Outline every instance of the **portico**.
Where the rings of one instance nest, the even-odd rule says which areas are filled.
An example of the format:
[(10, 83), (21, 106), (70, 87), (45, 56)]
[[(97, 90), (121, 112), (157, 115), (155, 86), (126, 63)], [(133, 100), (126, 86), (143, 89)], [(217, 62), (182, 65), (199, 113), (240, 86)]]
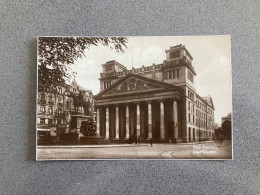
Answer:
[(157, 81), (134, 74), (130, 74), (117, 81), (112, 85), (95, 96), (95, 101), (97, 113), (97, 131), (99, 135), (105, 139), (116, 140), (127, 140), (131, 137), (140, 136), (142, 141), (152, 139), (158, 142), (167, 142), (170, 140), (177, 140), (181, 139), (181, 130), (182, 126), (181, 113), (182, 96), (183, 92), (182, 89), (173, 85)]

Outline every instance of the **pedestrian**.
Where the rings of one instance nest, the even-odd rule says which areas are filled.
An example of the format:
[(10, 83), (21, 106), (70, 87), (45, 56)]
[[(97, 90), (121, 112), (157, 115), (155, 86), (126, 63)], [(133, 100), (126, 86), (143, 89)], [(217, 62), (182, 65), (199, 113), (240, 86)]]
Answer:
[(153, 141), (151, 137), (150, 139), (150, 144), (152, 148)]
[(140, 146), (140, 136), (138, 136), (138, 143)]

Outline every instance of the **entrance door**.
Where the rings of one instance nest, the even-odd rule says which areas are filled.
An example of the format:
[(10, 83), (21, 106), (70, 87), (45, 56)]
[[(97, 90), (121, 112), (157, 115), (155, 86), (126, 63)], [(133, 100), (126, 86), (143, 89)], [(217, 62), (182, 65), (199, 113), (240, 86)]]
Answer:
[(193, 128), (193, 141), (195, 141), (195, 128)]

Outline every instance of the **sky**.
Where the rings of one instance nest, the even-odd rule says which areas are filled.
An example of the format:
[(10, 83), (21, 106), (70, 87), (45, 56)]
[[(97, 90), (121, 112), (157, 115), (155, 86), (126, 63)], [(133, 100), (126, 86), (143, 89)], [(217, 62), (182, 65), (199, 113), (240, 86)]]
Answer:
[(127, 67), (128, 69), (132, 69), (132, 60), (133, 62), (133, 67), (138, 68), (143, 66), (149, 66), (154, 63), (157, 64), (162, 63), (166, 58), (165, 50), (178, 44), (183, 44), (192, 56), (193, 58), (193, 65), (197, 74), (195, 77), (195, 82), (196, 92), (203, 97), (208, 95), (212, 95), (213, 102), (215, 109), (215, 122), (221, 124), (221, 117), (226, 115), (232, 112), (231, 70), (230, 36), (173, 36), (166, 36), (162, 37), (128, 37), (127, 47), (124, 53), (119, 53), (109, 48), (102, 45), (92, 46), (89, 49), (85, 50), (85, 57), (78, 59), (72, 66), (73, 71), (77, 72), (76, 79), (77, 83), (83, 87), (91, 90), (95, 96), (100, 90), (100, 84), (98, 79), (102, 70), (102, 65), (108, 61), (115, 60)]

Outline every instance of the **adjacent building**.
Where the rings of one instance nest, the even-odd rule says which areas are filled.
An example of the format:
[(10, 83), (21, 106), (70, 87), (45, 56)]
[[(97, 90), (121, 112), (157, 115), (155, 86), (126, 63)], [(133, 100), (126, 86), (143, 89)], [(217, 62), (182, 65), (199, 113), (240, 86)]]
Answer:
[[(92, 91), (85, 89), (77, 84), (74, 78), (71, 84), (64, 87), (58, 87), (58, 93), (55, 94), (46, 92), (44, 93), (39, 93), (37, 98), (38, 102), (37, 109), (37, 136), (39, 140), (41, 136), (45, 139), (58, 136), (57, 133), (57, 126), (65, 129), (70, 127), (70, 121), (72, 115), (84, 116), (88, 116), (94, 120), (94, 101)], [(74, 101), (70, 94), (78, 95), (81, 91), (84, 101), (88, 103), (83, 106), (80, 106), (77, 111), (74, 107)]]
[(201, 140), (210, 140), (214, 135), (214, 106), (211, 96), (203, 97), (196, 93), (195, 80), (196, 72), (192, 63), (193, 58), (184, 45), (178, 45), (165, 50), (166, 58), (161, 64), (153, 64), (150, 66), (143, 66), (140, 68), (128, 70), (125, 66), (113, 60), (102, 65), (103, 71), (100, 75), (100, 93), (94, 96), (97, 116), (97, 130), (99, 135), (105, 139), (116, 140), (127, 140), (132, 137), (139, 137), (143, 140), (148, 140), (152, 139), (157, 142), (189, 142)]

